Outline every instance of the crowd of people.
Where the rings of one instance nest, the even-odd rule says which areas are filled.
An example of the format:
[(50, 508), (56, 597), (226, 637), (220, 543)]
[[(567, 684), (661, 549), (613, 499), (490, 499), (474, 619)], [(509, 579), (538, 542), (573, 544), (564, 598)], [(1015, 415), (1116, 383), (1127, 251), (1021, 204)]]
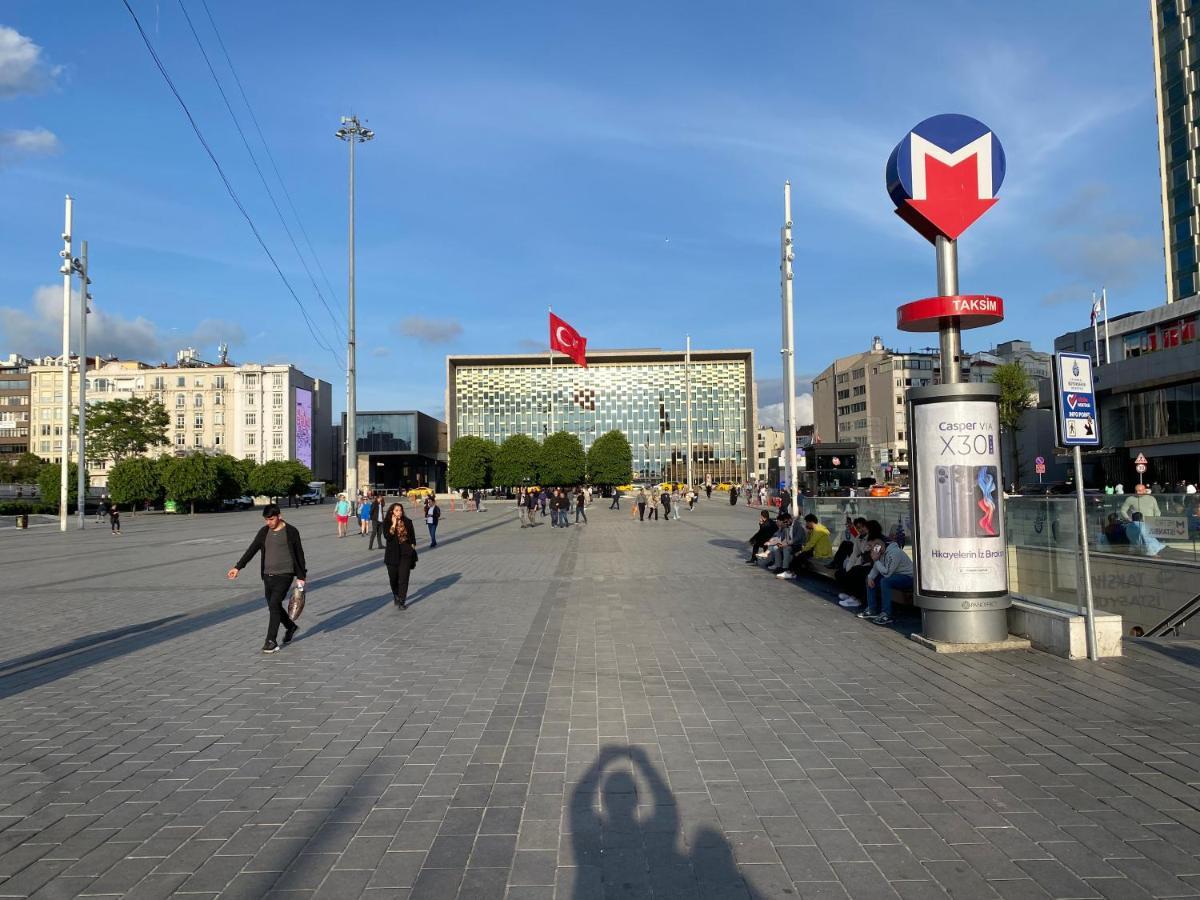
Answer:
[(885, 534), (880, 522), (863, 518), (847, 519), (836, 550), (829, 530), (814, 513), (805, 515), (798, 528), (786, 506), (774, 520), (769, 510), (763, 509), (759, 515), (758, 528), (750, 538), (747, 565), (766, 568), (780, 579), (791, 580), (822, 567), (830, 572), (839, 588), (838, 600), (841, 606), (856, 611), (857, 616), (880, 625), (892, 625), (895, 592), (911, 590), (913, 583), (913, 564), (900, 542)]

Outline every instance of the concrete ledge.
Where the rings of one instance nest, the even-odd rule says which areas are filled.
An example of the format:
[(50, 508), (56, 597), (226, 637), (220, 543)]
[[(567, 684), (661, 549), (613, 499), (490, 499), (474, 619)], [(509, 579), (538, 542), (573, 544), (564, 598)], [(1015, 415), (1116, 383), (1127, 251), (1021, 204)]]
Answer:
[(968, 643), (946, 642), (929, 639), (918, 633), (910, 634), (910, 639), (925, 648), (939, 653), (989, 652), (1011, 650), (1032, 650), (1031, 641), (1027, 639), (1011, 635), (1003, 641), (979, 643)]
[[(1009, 629), (1012, 634), (1027, 637), (1036, 649), (1067, 659), (1087, 658), (1086, 621), (1083, 615), (1044, 604), (1035, 599), (1013, 594), (1011, 607), (1008, 612)], [(1096, 613), (1095, 618), (1098, 657), (1118, 657), (1122, 655), (1122, 617), (1116, 614)]]

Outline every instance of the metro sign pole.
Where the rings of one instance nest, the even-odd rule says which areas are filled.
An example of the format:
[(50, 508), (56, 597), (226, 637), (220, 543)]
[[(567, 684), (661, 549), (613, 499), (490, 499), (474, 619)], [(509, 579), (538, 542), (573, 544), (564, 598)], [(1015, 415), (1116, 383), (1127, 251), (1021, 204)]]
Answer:
[(938, 295), (903, 304), (897, 311), (897, 328), (912, 332), (939, 332), (941, 384), (910, 389), (907, 398), (914, 522), (915, 599), (922, 612), (922, 641), (933, 647), (956, 644), (1005, 646), (1008, 638), (1007, 610), (1010, 605), (1000, 463), (999, 391), (996, 385), (961, 383), (961, 331), (1003, 320), (1003, 300), (991, 295), (960, 295), (958, 281), (957, 238), (993, 205), (1005, 173), (1005, 156), (999, 141), (986, 125), (966, 116), (950, 114), (925, 119), (908, 132), (889, 156), (884, 174), (897, 215), (935, 246)]

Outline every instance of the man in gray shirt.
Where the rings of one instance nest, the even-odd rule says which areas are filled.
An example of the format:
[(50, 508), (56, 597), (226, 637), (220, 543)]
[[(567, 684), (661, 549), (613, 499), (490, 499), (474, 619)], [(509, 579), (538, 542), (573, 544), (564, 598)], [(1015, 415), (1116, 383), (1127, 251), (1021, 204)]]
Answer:
[(288, 615), (285, 606), (289, 590), (294, 579), (303, 591), (307, 575), (304, 555), (298, 529), (283, 520), (278, 506), (270, 503), (262, 510), (265, 523), (237, 564), (227, 572), (229, 580), (236, 579), (241, 569), (258, 553), (262, 553), (261, 570), (266, 600), (270, 615), (267, 636), (262, 652), (270, 654), (278, 652), (277, 636), (280, 623), (285, 629), (283, 643), (288, 644), (299, 627)]

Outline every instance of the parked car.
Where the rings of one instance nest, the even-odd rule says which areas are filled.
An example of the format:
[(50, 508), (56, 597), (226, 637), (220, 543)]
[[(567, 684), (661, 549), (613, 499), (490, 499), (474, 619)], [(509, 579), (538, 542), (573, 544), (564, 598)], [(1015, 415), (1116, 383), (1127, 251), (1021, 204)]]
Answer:
[(222, 509), (229, 510), (246, 510), (254, 507), (254, 499), (249, 496), (241, 496), (236, 498), (228, 499), (222, 501)]
[(299, 501), (301, 505), (320, 504), (324, 502), (324, 492), (319, 490), (310, 490), (299, 496)]

